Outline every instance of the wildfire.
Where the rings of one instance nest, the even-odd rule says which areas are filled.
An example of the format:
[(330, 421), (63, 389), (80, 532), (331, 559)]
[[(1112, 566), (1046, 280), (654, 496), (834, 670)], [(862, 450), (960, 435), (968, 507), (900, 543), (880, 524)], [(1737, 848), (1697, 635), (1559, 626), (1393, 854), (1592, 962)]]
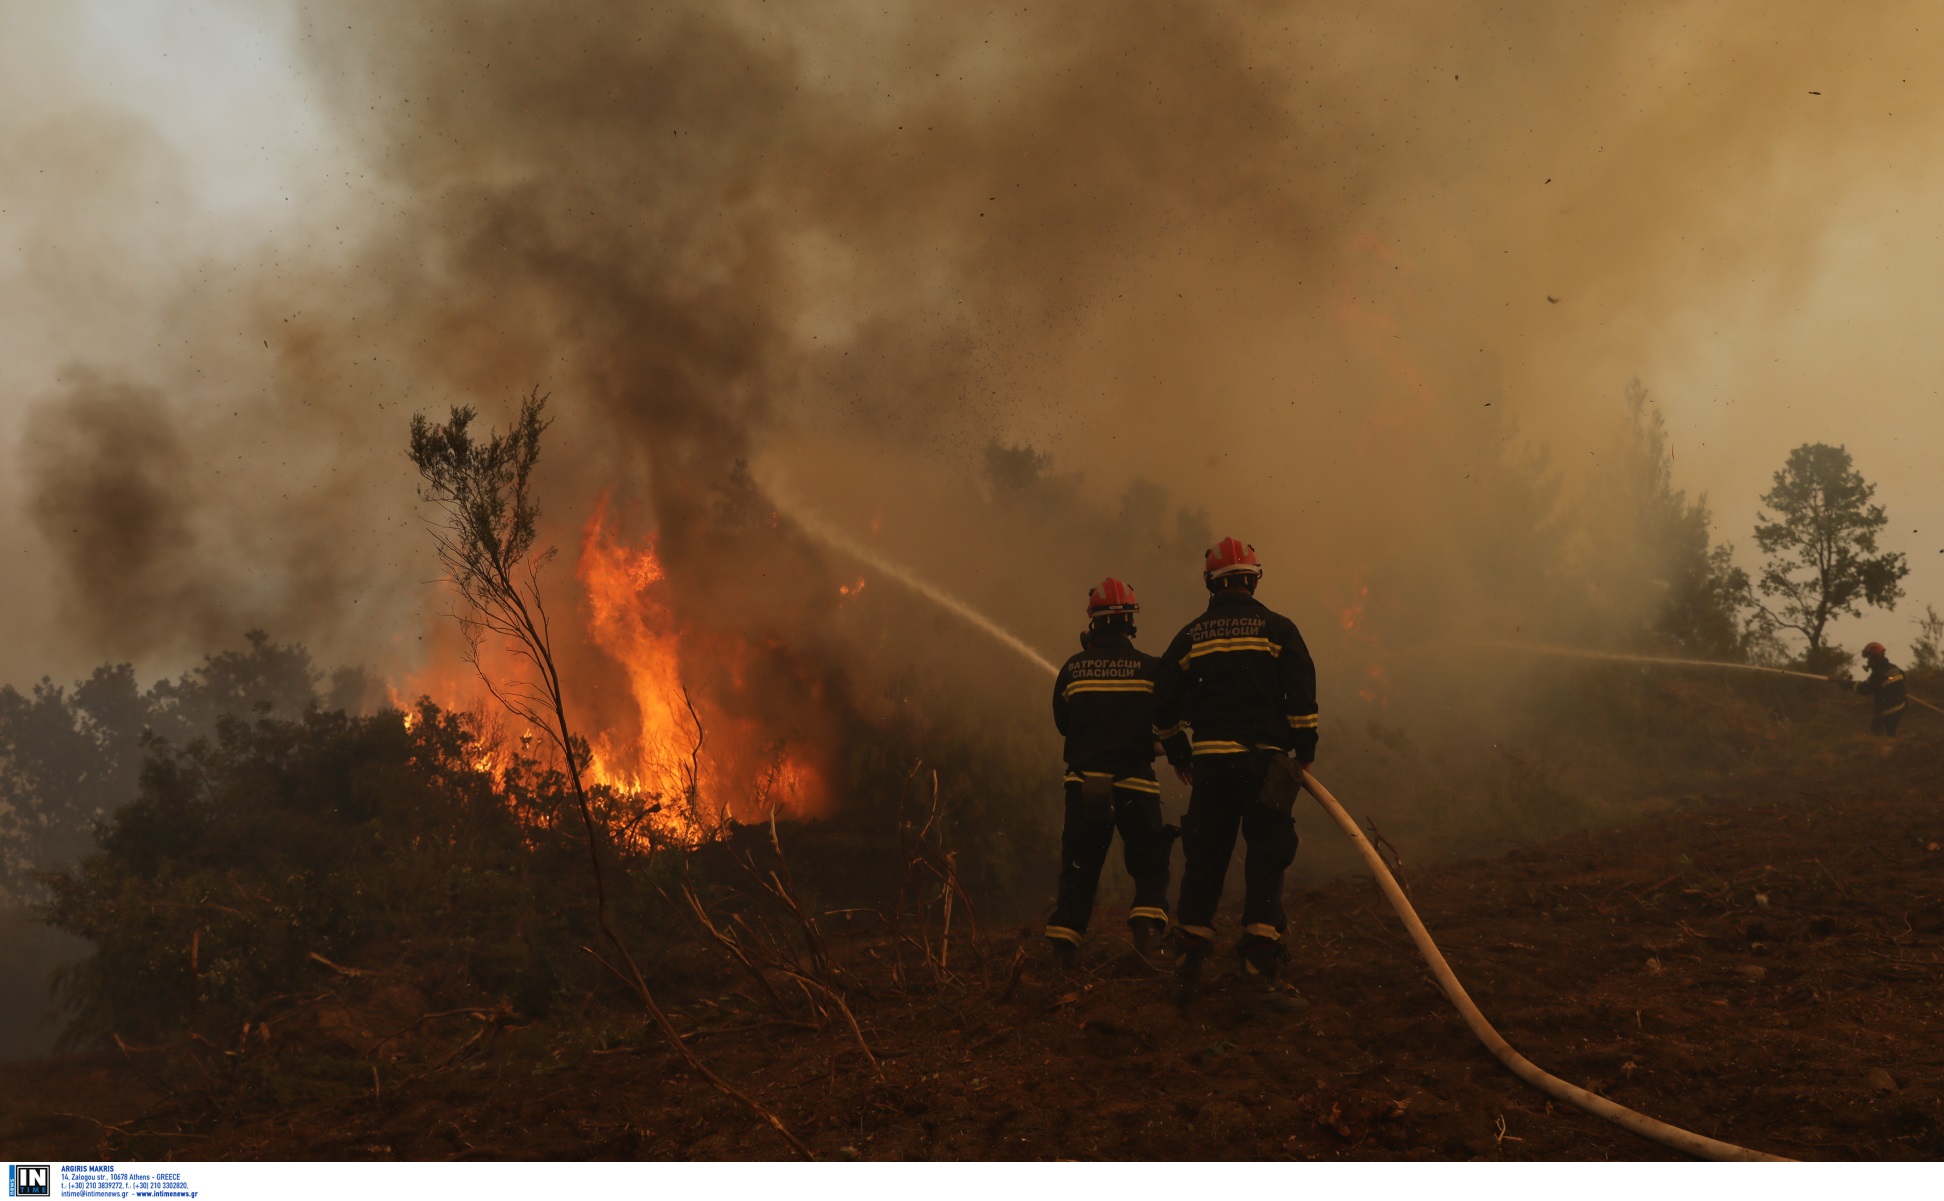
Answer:
[[(759, 719), (767, 688), (757, 669), (764, 653), (779, 649), (712, 630), (681, 627), (668, 605), (667, 582), (653, 543), (633, 548), (608, 533), (605, 496), (585, 526), (577, 575), (584, 587), (590, 639), (627, 675), (634, 713), (615, 715), (591, 738), (594, 780), (664, 804), (664, 828), (683, 823), (705, 831), (728, 820), (762, 820), (774, 808), (799, 816), (821, 813), (827, 796), (822, 774), (786, 737)], [(685, 674), (690, 663), (706, 668)]]
[(630, 728), (597, 730), (591, 737), (591, 780), (664, 804), (690, 798), (700, 787), (699, 764), (694, 760), (706, 735), (681, 678), (678, 649), (657, 590), (665, 578), (651, 544), (636, 552), (605, 538), (606, 501), (603, 497), (586, 527), (576, 573), (585, 591), (590, 637), (624, 669), (637, 712)]
[(1359, 585), (1355, 598), (1338, 613), (1339, 624), (1349, 640), (1374, 658), (1365, 668), (1363, 683), (1357, 694), (1366, 702), (1388, 707), (1389, 682), (1380, 662), (1374, 660), (1384, 652), (1381, 641), (1366, 628), (1366, 610), (1369, 599), (1368, 585)]
[(854, 596), (862, 592), (867, 584), (865, 578), (861, 577), (853, 584), (840, 585), (838, 590), (840, 595), (846, 597)]
[[(491, 698), (476, 678), (470, 681), (471, 688), (460, 686), (428, 686), (426, 676), (417, 681), (419, 685), (408, 698), (395, 681), (387, 686), (388, 701), (391, 707), (399, 711), (406, 732), (416, 731), (424, 720), (416, 707), (413, 698), (438, 694), (449, 699), (439, 701), (442, 709), (480, 714), (482, 724), (475, 729), (480, 736), (474, 744), (475, 752), (469, 763), (471, 769), (500, 779), (509, 764), (510, 757), (504, 745), (503, 730), (495, 721), (489, 724), (483, 702)], [(522, 735), (522, 749), (531, 747), (532, 735)]]
[[(621, 798), (619, 823), (643, 835), (694, 842), (731, 821), (765, 820), (774, 809), (798, 817), (824, 811), (828, 788), (810, 747), (798, 746), (768, 713), (780, 708), (770, 694), (779, 646), (681, 622), (673, 611), (669, 584), (653, 539), (631, 546), (610, 530), (607, 498), (601, 498), (584, 527), (574, 576), (582, 589), (581, 627), (555, 639), (569, 721), (589, 743), (586, 783), (611, 789)], [(464, 659), (449, 624), (433, 636), (433, 662), (404, 688), (391, 688), (392, 702), (405, 712), (409, 729), (418, 719), (402, 696), (428, 695), (443, 707), (497, 717), (496, 707)], [(489, 645), (479, 648), (488, 673), (503, 682), (525, 667), (515, 656)], [(504, 752), (496, 749), (482, 753), (479, 769), (498, 772)], [(852, 596), (864, 586), (862, 579), (840, 591)], [(528, 749), (540, 744), (529, 732), (521, 741)], [(814, 708), (815, 696), (801, 696), (797, 703)], [(619, 679), (622, 695), (601, 681)]]

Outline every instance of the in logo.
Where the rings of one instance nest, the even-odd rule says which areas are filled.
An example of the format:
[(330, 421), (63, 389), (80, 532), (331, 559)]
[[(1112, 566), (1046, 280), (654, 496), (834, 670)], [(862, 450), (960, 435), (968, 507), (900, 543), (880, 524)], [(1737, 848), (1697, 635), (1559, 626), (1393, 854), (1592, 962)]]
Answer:
[(50, 1165), (17, 1165), (10, 1165), (9, 1178), (9, 1196), (26, 1197), (51, 1197), (51, 1182)]

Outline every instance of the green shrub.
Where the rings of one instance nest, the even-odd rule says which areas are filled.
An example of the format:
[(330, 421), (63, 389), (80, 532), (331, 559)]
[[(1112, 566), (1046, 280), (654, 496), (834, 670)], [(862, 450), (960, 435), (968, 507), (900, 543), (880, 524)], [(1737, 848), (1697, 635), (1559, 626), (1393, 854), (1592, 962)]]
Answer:
[(577, 950), (589, 884), (584, 846), (567, 823), (559, 778), (531, 761), (515, 759), (502, 778), (481, 767), (486, 753), (467, 719), (424, 702), (411, 720), (395, 710), (364, 717), (314, 711), (297, 720), (222, 721), (215, 740), (157, 749), (141, 773), (139, 796), (98, 827), (98, 850), (74, 867), (48, 876), (47, 922), (93, 943), (94, 953), (64, 971), (56, 982), (69, 1046), (109, 1037), (152, 1037), (188, 1025), (233, 1031), (270, 998), (311, 987), (327, 969), (314, 958), (410, 971), (415, 978), (507, 1000), (525, 1012), (544, 1012), (566, 979), (589, 974)]

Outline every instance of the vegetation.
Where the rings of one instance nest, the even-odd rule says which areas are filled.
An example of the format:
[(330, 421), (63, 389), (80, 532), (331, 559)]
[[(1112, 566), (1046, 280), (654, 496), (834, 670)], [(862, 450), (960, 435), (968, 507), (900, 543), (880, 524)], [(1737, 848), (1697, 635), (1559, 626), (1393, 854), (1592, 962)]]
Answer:
[[(0, 686), (0, 900), (17, 904), (41, 898), (38, 874), (75, 861), (90, 848), (94, 825), (134, 798), (145, 756), (212, 736), (225, 715), (296, 717), (316, 703), (322, 677), (302, 647), (275, 644), (262, 631), (247, 634), (248, 649), (209, 656), (200, 666), (174, 680), (162, 679), (143, 692), (128, 663), (104, 665), (69, 689), (44, 679), (24, 695), (11, 686)], [(331, 699), (340, 707), (355, 707), (364, 687), (359, 672), (341, 672), (332, 679)]]
[(1872, 503), (1875, 489), (1855, 468), (1846, 448), (1806, 443), (1793, 451), (1762, 500), (1774, 515), (1760, 514), (1754, 533), (1767, 560), (1759, 578), (1761, 620), (1769, 630), (1792, 630), (1806, 639), (1811, 669), (1827, 666), (1826, 632), (1829, 622), (1840, 615), (1860, 616), (1859, 603), (1894, 610), (1908, 567), (1901, 553), (1878, 551), (1876, 537), (1888, 522), (1883, 506)]
[[(139, 693), (126, 666), (104, 667), (72, 691), (47, 687), (9, 709), (32, 720), (13, 735), (68, 731), (71, 757), (0, 762), (0, 784), (10, 796), (47, 794), (73, 826), (58, 871), (50, 845), (22, 827), (13, 843), (47, 924), (87, 943), (57, 980), (65, 1046), (150, 1042), (179, 1047), (269, 1021), (291, 1038), (317, 1010), (381, 983), (430, 1013), (468, 1008), (542, 1020), (571, 1008), (575, 1030), (620, 1024), (639, 993), (585, 952), (601, 938), (588, 868), (585, 820), (558, 757), (498, 736), (480, 716), (443, 711), (430, 702), (363, 715), (327, 707), (306, 651), (253, 635), (249, 650), (212, 656), (199, 670)], [(784, 867), (766, 830), (729, 829), (718, 846), (657, 848), (610, 837), (632, 817), (629, 799), (597, 785), (587, 795), (612, 876), (608, 923), (660, 987), (691, 988), (696, 927), (678, 885), (688, 883), (714, 912), (725, 906), (767, 932), (759, 914), (781, 904), (751, 884), (779, 865), (804, 905), (889, 910), (907, 865), (901, 826), (925, 827), (937, 848), (978, 830), (977, 847), (930, 857), (952, 865), (949, 884), (928, 875), (905, 899), (937, 920), (943, 889), (1012, 917), (1031, 907), (1054, 830), (1011, 816), (1027, 810), (1037, 782), (1015, 770), (1023, 755), (1002, 728), (965, 741), (930, 723), (859, 732), (837, 784), (849, 801), (840, 820), (784, 830), (797, 849)], [(130, 758), (94, 783), (79, 769), (97, 762), (95, 746)], [(924, 740), (940, 752), (915, 772), (913, 746)], [(215, 706), (243, 708), (249, 716), (211, 716)]]
[(1915, 620), (1919, 630), (1919, 636), (1912, 646), (1912, 661), (1909, 666), (1916, 671), (1931, 673), (1944, 672), (1944, 615), (1939, 614), (1933, 605), (1926, 604), (1924, 617)]
[(1705, 493), (1691, 500), (1672, 485), (1673, 465), (1662, 414), (1638, 378), (1625, 388), (1628, 425), (1618, 451), (1615, 487), (1595, 501), (1637, 530), (1648, 580), (1658, 594), (1648, 604), (1649, 624), (1640, 641), (1645, 648), (1678, 655), (1734, 661), (1748, 657), (1754, 634), (1743, 615), (1751, 603), (1749, 576), (1733, 563), (1732, 544), (1711, 545), (1711, 514)]
[[(46, 921), (93, 943), (93, 952), (58, 979), (69, 1045), (152, 1038), (184, 1031), (234, 1033), (244, 1021), (265, 1021), (315, 993), (330, 964), (382, 966), (459, 1005), (502, 996), (526, 1013), (548, 1013), (566, 982), (587, 986), (569, 866), (581, 850), (570, 834), (571, 804), (558, 773), (483, 742), (472, 721), (424, 702), (410, 718), (394, 709), (364, 717), (314, 709), (296, 718), (222, 719), (215, 737), (176, 748), (154, 743), (135, 798), (99, 826), (97, 851), (75, 866), (51, 876)], [(480, 766), (491, 754), (508, 762), (501, 777)]]

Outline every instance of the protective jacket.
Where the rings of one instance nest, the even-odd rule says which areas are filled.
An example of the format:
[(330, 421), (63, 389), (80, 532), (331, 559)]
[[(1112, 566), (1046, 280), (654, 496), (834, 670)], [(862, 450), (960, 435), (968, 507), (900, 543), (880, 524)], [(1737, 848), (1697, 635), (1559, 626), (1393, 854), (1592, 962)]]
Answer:
[(1850, 684), (1851, 691), (1872, 697), (1875, 716), (1886, 717), (1902, 711), (1907, 703), (1903, 671), (1886, 659), (1879, 659), (1872, 662), (1869, 674), (1865, 679)]
[[(1267, 747), (1292, 752), (1303, 762), (1313, 761), (1319, 735), (1314, 663), (1295, 624), (1240, 590), (1214, 593), (1206, 610), (1178, 634), (1164, 653), (1155, 691), (1156, 737), (1178, 737), (1184, 726), (1192, 730), (1192, 756), (1243, 754)], [(1189, 760), (1177, 754), (1178, 743), (1167, 743), (1170, 762), (1180, 766)]]
[[(1157, 735), (1154, 728), (1154, 687), (1160, 660), (1135, 648), (1130, 638), (1122, 634), (1092, 633), (1082, 637), (1083, 650), (1066, 661), (1055, 679), (1052, 707), (1056, 726), (1065, 739), (1065, 761), (1072, 773), (1108, 773), (1118, 779), (1155, 780), (1153, 765)], [(1177, 731), (1173, 739), (1180, 746), (1168, 749), (1171, 762), (1178, 753), (1186, 760), (1186, 739)]]

